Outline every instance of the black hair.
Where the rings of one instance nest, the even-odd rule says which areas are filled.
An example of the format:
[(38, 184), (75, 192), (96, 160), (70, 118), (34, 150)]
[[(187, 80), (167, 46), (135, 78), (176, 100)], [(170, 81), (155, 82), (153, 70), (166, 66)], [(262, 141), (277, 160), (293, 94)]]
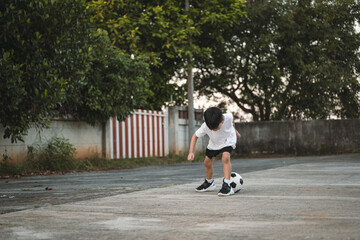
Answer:
[(222, 112), (219, 108), (215, 107), (210, 107), (204, 112), (204, 116), (205, 122), (208, 127), (210, 130), (214, 130), (214, 129), (218, 128), (218, 127), (222, 120), (223, 114), (222, 116)]

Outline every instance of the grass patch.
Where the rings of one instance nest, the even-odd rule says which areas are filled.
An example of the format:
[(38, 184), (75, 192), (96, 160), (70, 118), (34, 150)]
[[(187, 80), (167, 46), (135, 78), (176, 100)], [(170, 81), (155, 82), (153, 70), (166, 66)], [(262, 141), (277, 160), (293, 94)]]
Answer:
[(74, 157), (76, 150), (75, 148), (67, 139), (54, 137), (50, 139), (47, 143), (43, 144), (38, 144), (33, 146), (29, 146), (25, 163), (25, 168), (34, 171), (38, 172), (47, 171), (67, 171), (71, 170), (76, 169), (76, 161)]
[(12, 160), (5, 152), (2, 156), (2, 160), (0, 162), (0, 176), (3, 175), (18, 175), (22, 173), (23, 172), (23, 168), (15, 164), (11, 164)]
[[(87, 158), (82, 160), (78, 160), (78, 165), (77, 170), (96, 170), (119, 169), (126, 169), (139, 167), (150, 166), (170, 164), (184, 163), (188, 162), (187, 159), (187, 155), (175, 155), (171, 154), (165, 157), (149, 157), (145, 158), (117, 159), (108, 160), (101, 158), (97, 157)], [(203, 160), (202, 154), (198, 154), (198, 158), (195, 158), (194, 162), (198, 162)]]
[[(116, 159), (108, 160), (104, 158), (94, 156), (94, 157), (82, 159), (76, 159), (74, 156), (76, 151), (73, 145), (69, 143), (67, 139), (59, 138), (51, 138), (48, 142), (31, 146), (28, 147), (26, 159), (23, 164), (11, 164), (12, 159), (5, 154), (2, 157), (0, 161), (0, 177), (5, 178), (13, 176), (20, 176), (37, 175), (61, 173), (104, 170), (121, 169), (128, 169), (132, 168), (150, 166), (170, 164), (185, 163), (187, 162), (187, 155), (175, 155), (171, 154), (165, 157), (132, 158), (130, 159)], [(203, 161), (205, 154), (197, 153), (193, 162)]]

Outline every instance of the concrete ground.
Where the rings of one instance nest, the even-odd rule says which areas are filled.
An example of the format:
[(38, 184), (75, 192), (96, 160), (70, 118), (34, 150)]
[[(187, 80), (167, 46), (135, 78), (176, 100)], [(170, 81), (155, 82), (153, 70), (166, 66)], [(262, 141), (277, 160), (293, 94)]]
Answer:
[[(287, 158), (233, 161), (233, 169), (242, 175), (245, 187), (238, 193), (229, 197), (218, 197), (217, 193), (221, 184), (221, 165), (217, 164), (216, 182), (217, 192), (197, 193), (193, 189), (203, 181), (197, 176), (184, 184), (178, 184), (177, 180), (172, 181), (171, 176), (181, 176), (176, 167), (165, 167), (164, 171), (170, 174), (160, 185), (128, 191), (105, 197), (91, 198), (65, 202), (57, 205), (46, 204), (20, 211), (13, 211), (0, 215), (0, 239), (202, 239), (360, 239), (360, 154), (326, 157)], [(246, 170), (249, 165), (263, 163), (265, 166), (267, 161), (274, 162), (273, 167), (259, 169), (255, 166), (252, 171), (242, 171), (240, 167)], [(11, 193), (10, 183), (2, 180), (0, 184), (2, 197)], [(142, 168), (142, 176), (150, 175), (154, 168)], [(184, 164), (178, 168), (184, 172)], [(191, 173), (193, 167), (186, 165)], [(13, 191), (14, 199), (19, 198)], [(200, 169), (201, 165), (192, 165)], [(46, 175), (42, 180), (46, 182)], [(47, 185), (52, 186), (48, 180)], [(4, 186), (8, 186), (4, 192)]]

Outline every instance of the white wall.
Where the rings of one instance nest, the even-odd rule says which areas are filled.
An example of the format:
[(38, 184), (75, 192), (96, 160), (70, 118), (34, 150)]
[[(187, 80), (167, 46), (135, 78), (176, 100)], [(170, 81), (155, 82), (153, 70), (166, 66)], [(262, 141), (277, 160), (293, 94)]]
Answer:
[[(188, 119), (179, 118), (179, 111), (186, 111), (186, 107), (173, 106), (168, 108), (169, 130), (169, 152), (175, 154), (187, 154), (189, 149), (188, 123)], [(205, 152), (206, 147), (208, 143), (208, 138), (209, 137), (205, 136), (198, 139), (195, 149), (195, 152)], [(195, 131), (200, 127), (203, 121), (195, 121)], [(197, 112), (202, 112), (202, 110), (194, 110)]]
[[(92, 126), (84, 122), (55, 120), (51, 122), (51, 123), (49, 128), (41, 131), (35, 128), (29, 128), (28, 135), (24, 137), (24, 142), (12, 143), (10, 139), (3, 139), (4, 128), (0, 124), (0, 160), (3, 154), (5, 153), (12, 158), (14, 162), (21, 162), (25, 159), (27, 151), (27, 146), (45, 143), (53, 137), (61, 137), (69, 140), (69, 143), (73, 144), (77, 151), (76, 156), (77, 158), (90, 157), (96, 155), (101, 156), (102, 152), (102, 129), (100, 125)], [(109, 151), (109, 146), (106, 146), (107, 154)], [(106, 129), (108, 129), (107, 125)]]

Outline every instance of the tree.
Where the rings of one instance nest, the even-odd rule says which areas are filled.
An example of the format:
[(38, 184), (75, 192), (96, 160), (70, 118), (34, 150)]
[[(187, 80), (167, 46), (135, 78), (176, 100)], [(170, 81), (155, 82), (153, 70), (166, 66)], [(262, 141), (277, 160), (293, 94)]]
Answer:
[[(280, 67), (290, 75), (288, 85), (281, 97), (284, 101), (274, 114), (274, 119), (291, 118), (298, 118), (324, 119), (332, 115), (348, 118), (360, 117), (359, 112), (345, 110), (351, 108), (359, 108), (360, 100), (356, 95), (359, 91), (359, 69), (360, 57), (359, 53), (360, 45), (360, 35), (355, 32), (355, 22), (360, 12), (358, 1), (348, 0), (346, 1), (322, 2), (323, 1), (293, 3), (288, 7), (291, 12), (279, 28), (280, 37), (277, 42), (281, 47), (278, 58), (280, 62)], [(347, 91), (348, 100), (341, 96), (344, 90), (350, 88), (354, 91)]]
[(84, 81), (80, 83), (68, 90), (66, 99), (59, 111), (61, 115), (69, 114), (76, 119), (83, 120), (91, 124), (106, 122), (110, 117), (117, 116), (118, 119), (123, 119), (132, 113), (136, 106), (143, 105), (146, 99), (146, 93), (148, 84), (147, 80), (149, 73), (148, 65), (140, 59), (132, 58), (127, 54), (122, 53), (115, 47), (111, 44), (106, 31), (99, 29), (93, 34), (92, 45), (89, 51), (90, 59), (90, 64)]
[(83, 2), (79, 1), (37, 1), (5, 0), (0, 7), (0, 47), (0, 53), (2, 57), (0, 61), (0, 121), (5, 129), (4, 137), (9, 138), (13, 141), (22, 140), (22, 135), (26, 134), (28, 128), (33, 124), (39, 127), (45, 126), (47, 121), (54, 112), (55, 108), (66, 98), (66, 90), (73, 82), (82, 81), (87, 67), (88, 49), (88, 24)]
[[(212, 52), (210, 59), (199, 58), (197, 66), (199, 72), (195, 76), (196, 88), (205, 95), (211, 95), (215, 91), (231, 98), (243, 111), (252, 115), (254, 120), (287, 119), (308, 119), (325, 118), (334, 114), (344, 117), (358, 117), (359, 98), (358, 94), (359, 84), (359, 34), (355, 32), (354, 24), (359, 12), (357, 1), (338, 1), (325, 3), (308, 1), (253, 1), (247, 4), (247, 12), (248, 18), (243, 20), (226, 34), (225, 44), (215, 44), (211, 46)], [(344, 112), (344, 107), (349, 109)], [(347, 92), (343, 89), (352, 90)]]
[(95, 32), (97, 25), (92, 22), (92, 15), (85, 1), (59, 0), (30, 0), (26, 1), (18, 0), (5, 0), (0, 7), (0, 53), (2, 57), (0, 61), (0, 121), (5, 129), (4, 138), (11, 138), (12, 142), (23, 139), (22, 137), (32, 125), (42, 128), (47, 126), (48, 121), (53, 117), (67, 115), (92, 123), (102, 122), (112, 116), (124, 117), (133, 110), (134, 106), (143, 102), (147, 86), (148, 66), (140, 59), (136, 58), (132, 59), (129, 54), (120, 53), (118, 49), (112, 46), (106, 34), (102, 31)]
[[(90, 3), (91, 8), (97, 9), (95, 16), (96, 21), (100, 23), (102, 28), (108, 30), (110, 38), (114, 45), (123, 51), (139, 56), (144, 56), (148, 59), (151, 73), (149, 87), (151, 91), (147, 98), (147, 103), (146, 107), (157, 109), (161, 108), (173, 95), (174, 100), (182, 99), (183, 87), (176, 91), (179, 85), (170, 83), (170, 80), (176, 76), (183, 77), (183, 69), (192, 64), (192, 60), (197, 56), (209, 56), (209, 50), (207, 46), (202, 46), (198, 40), (211, 36), (213, 41), (223, 42), (221, 35), (224, 28), (221, 30), (214, 28), (221, 25), (230, 27), (237, 22), (244, 16), (243, 5), (243, 1), (237, 0), (212, 0), (192, 1), (188, 12), (185, 10), (184, 1), (173, 1), (169, 0), (153, 1), (140, 0), (134, 1), (126, 1), (115, 0), (111, 1), (94, 1)], [(192, 39), (192, 44), (189, 44), (189, 39)]]

